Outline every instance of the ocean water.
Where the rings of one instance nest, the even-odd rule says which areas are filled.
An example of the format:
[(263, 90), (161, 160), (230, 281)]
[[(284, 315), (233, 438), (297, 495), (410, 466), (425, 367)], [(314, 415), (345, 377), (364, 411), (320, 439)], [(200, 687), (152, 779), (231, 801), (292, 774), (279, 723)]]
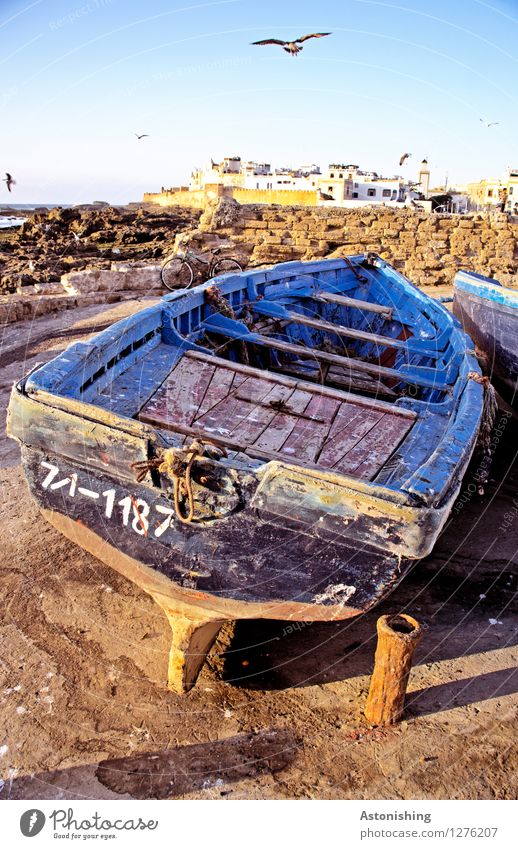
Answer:
[(72, 204), (58, 203), (34, 203), (22, 204), (12, 203), (8, 201), (4, 203), (0, 202), (0, 208), (4, 210), (10, 209), (17, 210), (33, 210), (37, 208), (46, 208), (51, 209), (59, 206), (60, 207), (67, 208), (72, 206)]
[(5, 216), (0, 216), (0, 229), (5, 229), (13, 227), (21, 226), (27, 219), (19, 217), (12, 218)]

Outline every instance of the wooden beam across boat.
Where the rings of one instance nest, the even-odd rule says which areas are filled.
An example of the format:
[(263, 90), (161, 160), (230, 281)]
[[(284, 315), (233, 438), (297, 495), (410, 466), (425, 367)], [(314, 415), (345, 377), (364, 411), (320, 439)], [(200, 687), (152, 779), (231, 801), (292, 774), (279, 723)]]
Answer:
[(402, 350), (408, 353), (418, 353), (424, 356), (435, 357), (442, 356), (443, 352), (439, 351), (437, 347), (427, 348), (423, 341), (414, 339), (404, 340), (370, 332), (360, 330), (342, 325), (311, 317), (304, 314), (286, 309), (281, 305), (266, 301), (253, 303), (253, 311), (275, 318), (292, 322), (348, 338), (369, 342), (381, 346)]
[(357, 359), (285, 342), (271, 337), (251, 332), (242, 323), (227, 318), (219, 313), (211, 314), (203, 323), (203, 326), (212, 333), (228, 338), (259, 345), (286, 353), (293, 354), (299, 357), (346, 367), (352, 372), (361, 372), (391, 379), (411, 385), (417, 385), (425, 388), (448, 391), (444, 381), (439, 380), (441, 373), (445, 378), (445, 372), (437, 371), (433, 378), (428, 378), (417, 375), (413, 375), (391, 368), (380, 366)]
[(227, 360), (217, 356), (193, 350), (187, 350), (183, 356), (210, 363), (236, 372), (254, 377), (261, 377), (272, 382), (289, 387), (293, 389), (302, 390), (343, 401), (349, 401), (357, 405), (384, 412), (391, 412), (404, 418), (415, 419), (417, 413), (402, 407), (397, 407), (390, 403), (361, 396), (342, 390), (333, 388), (303, 380), (295, 379), (279, 373), (255, 368), (251, 366)]
[(310, 297), (313, 299), (348, 307), (360, 309), (364, 311), (376, 313), (382, 315), (391, 321), (393, 314), (393, 309), (390, 307), (361, 300), (333, 293), (319, 291)]

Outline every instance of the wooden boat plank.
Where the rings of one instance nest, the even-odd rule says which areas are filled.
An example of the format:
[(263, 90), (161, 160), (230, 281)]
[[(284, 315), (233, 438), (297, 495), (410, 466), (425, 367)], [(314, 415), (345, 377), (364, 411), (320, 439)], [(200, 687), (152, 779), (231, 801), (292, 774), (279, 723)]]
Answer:
[(198, 409), (196, 417), (200, 417), (209, 411), (223, 400), (230, 392), (233, 388), (237, 388), (246, 378), (228, 369), (224, 369), (217, 367), (215, 370), (204, 397)]
[[(268, 427), (256, 440), (254, 444), (256, 448), (272, 451), (278, 451), (282, 446), (293, 430), (299, 419), (295, 416), (288, 413), (278, 412), (271, 421)], [(302, 390), (295, 390), (289, 395), (286, 402), (289, 408), (296, 413), (305, 413), (309, 403), (314, 396), (310, 393)]]
[[(236, 397), (235, 393), (231, 392), (210, 410), (201, 416), (196, 416), (193, 423), (195, 427), (199, 427), (215, 433), (229, 436), (236, 431), (238, 425), (252, 415), (252, 410), (260, 409), (255, 406), (251, 407), (241, 398)], [(254, 378), (250, 377), (245, 379), (239, 387), (239, 393), (256, 402), (263, 400), (270, 392), (272, 388), (271, 382), (262, 378)], [(247, 440), (243, 442), (237, 437), (239, 444), (246, 446)], [(289, 390), (282, 386), (285, 394), (289, 394)]]
[[(435, 346), (428, 344), (430, 340), (422, 340), (413, 337), (408, 328), (404, 327), (397, 337), (387, 336), (382, 334), (343, 325), (339, 323), (335, 323), (288, 309), (275, 302), (260, 301), (252, 305), (253, 311), (261, 314), (275, 316), (283, 320), (283, 324), (292, 322), (343, 337), (368, 342), (379, 347), (386, 347), (412, 353), (417, 353), (423, 356), (427, 355), (437, 359), (444, 353)], [(384, 352), (387, 359), (395, 357), (390, 352)], [(259, 325), (256, 325), (256, 331), (260, 330)], [(384, 364), (383, 359), (380, 359), (380, 364)]]
[(184, 425), (158, 418), (146, 413), (145, 409), (138, 415), (139, 420), (159, 428), (203, 440), (211, 441), (233, 451), (242, 453), (251, 458), (269, 461), (279, 461), (304, 468), (316, 470), (322, 470), (315, 464), (299, 461), (295, 457), (284, 455), (276, 451), (270, 451), (240, 444), (235, 438), (231, 438), (223, 434), (216, 434), (211, 430)]
[(151, 414), (184, 424), (191, 424), (197, 413), (215, 370), (215, 366), (208, 363), (197, 363), (194, 368), (192, 362), (182, 358), (164, 383), (146, 405), (147, 411)]
[(338, 412), (328, 437), (317, 460), (318, 464), (323, 467), (330, 468), (338, 467), (347, 453), (352, 450), (381, 419), (384, 415), (379, 412), (355, 409), (348, 405), (342, 404)]
[(400, 444), (412, 425), (407, 425), (387, 415), (381, 418), (373, 428), (334, 466), (334, 470), (367, 480), (372, 479)]
[(323, 424), (307, 419), (299, 419), (281, 449), (280, 453), (304, 462), (316, 463), (316, 459), (329, 433), (330, 427), (340, 405), (336, 399), (314, 396), (305, 411), (306, 414), (324, 419)]
[(99, 393), (92, 397), (91, 403), (106, 410), (130, 417), (138, 411), (157, 390), (157, 384), (161, 384), (168, 376), (179, 360), (180, 354), (171, 345), (160, 344), (145, 356), (118, 376)]
[(354, 388), (358, 391), (366, 391), (375, 395), (382, 395), (387, 397), (396, 399), (399, 397), (397, 393), (371, 376), (364, 374), (360, 375), (352, 373), (338, 366), (332, 366), (327, 373), (326, 382), (332, 383), (346, 387)]
[(261, 399), (250, 397), (248, 401), (244, 401), (240, 389), (237, 397), (244, 405), (244, 417), (238, 417), (237, 422), (231, 426), (230, 435), (237, 438), (242, 445), (255, 444), (256, 440), (269, 428), (270, 424), (276, 415), (276, 410), (268, 406), (270, 402), (281, 401), (287, 402), (292, 393), (290, 388), (277, 385), (273, 385), (265, 396)]

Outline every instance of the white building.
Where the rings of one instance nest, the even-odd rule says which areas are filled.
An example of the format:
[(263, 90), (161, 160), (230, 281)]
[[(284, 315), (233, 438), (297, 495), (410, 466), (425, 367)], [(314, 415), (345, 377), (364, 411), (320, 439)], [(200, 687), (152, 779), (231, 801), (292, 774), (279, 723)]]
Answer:
[(410, 188), (409, 184), (401, 177), (397, 176), (386, 178), (380, 176), (375, 172), (361, 171), (358, 165), (350, 164), (330, 164), (325, 174), (320, 181), (320, 188), (322, 193), (329, 196), (341, 206), (350, 207), (374, 204), (402, 205)]
[[(416, 196), (410, 183), (400, 176), (385, 178), (372, 171), (361, 171), (358, 165), (331, 163), (323, 174), (317, 164), (305, 164), (298, 168), (284, 167), (273, 169), (270, 163), (245, 162), (236, 156), (226, 158), (220, 163), (211, 162), (207, 167), (193, 171), (189, 187), (191, 191), (202, 190), (206, 185), (215, 184), (253, 190), (274, 190), (314, 191), (318, 193), (317, 205), (340, 206), (346, 207), (379, 204), (391, 206), (403, 206), (406, 198)], [(419, 176), (420, 185), (428, 191), (429, 173), (427, 182), (423, 169), (428, 164), (423, 162)]]

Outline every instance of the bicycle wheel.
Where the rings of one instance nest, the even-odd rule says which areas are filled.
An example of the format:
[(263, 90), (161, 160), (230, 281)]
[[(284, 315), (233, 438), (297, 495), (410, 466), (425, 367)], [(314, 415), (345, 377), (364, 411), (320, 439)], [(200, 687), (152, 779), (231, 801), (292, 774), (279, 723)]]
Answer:
[(164, 286), (171, 291), (181, 288), (189, 288), (193, 280), (193, 271), (191, 266), (185, 259), (178, 257), (173, 257), (161, 267), (161, 279)]
[(242, 272), (244, 270), (242, 265), (236, 260), (229, 257), (227, 258), (223, 257), (215, 262), (211, 270), (210, 277), (215, 277), (222, 274)]

